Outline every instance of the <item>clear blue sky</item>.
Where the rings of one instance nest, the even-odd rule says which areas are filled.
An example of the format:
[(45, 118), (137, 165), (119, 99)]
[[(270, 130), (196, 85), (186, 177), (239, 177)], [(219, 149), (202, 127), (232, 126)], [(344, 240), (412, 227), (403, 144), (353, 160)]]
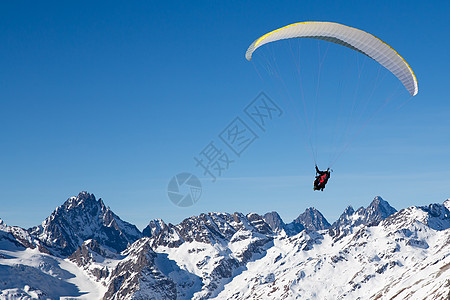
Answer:
[[(348, 205), (365, 206), (378, 194), (397, 208), (443, 201), (450, 196), (450, 105), (448, 90), (450, 14), (449, 1), (144, 1), (129, 3), (114, 1), (95, 2), (89, 1), (64, 2), (2, 1), (0, 9), (0, 216), (7, 224), (28, 227), (38, 224), (69, 197), (85, 189), (101, 198), (123, 219), (135, 224), (141, 229), (154, 217), (176, 224), (185, 217), (211, 211), (264, 213), (276, 209), (287, 223), (313, 205), (332, 223)], [(335, 171), (325, 193), (312, 192), (311, 184), (314, 173), (309, 151), (299, 139), (288, 117), (282, 118), (261, 135), (217, 182), (203, 181), (203, 196), (194, 206), (182, 209), (172, 204), (166, 194), (167, 184), (172, 176), (180, 172), (202, 173), (195, 167), (193, 158), (231, 122), (256, 95), (265, 89), (254, 68), (244, 57), (245, 50), (254, 39), (269, 31), (288, 24), (308, 20), (340, 22), (370, 32), (392, 45), (404, 56), (416, 73), (419, 83), (419, 95), (399, 110), (394, 110), (369, 125), (334, 167)]]

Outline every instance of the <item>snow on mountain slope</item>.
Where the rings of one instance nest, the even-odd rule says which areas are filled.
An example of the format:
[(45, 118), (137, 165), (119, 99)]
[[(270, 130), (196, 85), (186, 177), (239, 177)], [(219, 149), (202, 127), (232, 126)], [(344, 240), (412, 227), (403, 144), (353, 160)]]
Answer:
[(151, 248), (149, 238), (142, 238), (134, 243), (123, 253), (126, 257), (118, 263), (111, 274), (111, 279), (108, 285), (108, 289), (104, 296), (104, 300), (111, 299), (123, 300), (130, 299), (190, 299), (195, 291), (200, 289), (201, 283), (200, 278), (186, 271), (179, 268), (175, 262), (167, 258), (167, 255), (155, 253)]
[(9, 226), (5, 224), (3, 220), (0, 219), (0, 241), (8, 241), (20, 247), (29, 248), (33, 249), (38, 248), (41, 252), (46, 253), (50, 253), (42, 244), (38, 239), (31, 235), (25, 230), (19, 227), (15, 226)]
[(74, 264), (66, 260), (40, 252), (38, 249), (34, 249), (19, 247), (12, 243), (8, 245), (3, 241), (0, 245), (0, 286), (2, 287), (0, 293), (0, 299), (63, 299), (67, 298), (90, 299), (98, 299), (102, 297), (106, 290), (102, 285), (96, 283), (87, 275)]
[(0, 299), (253, 299), (450, 299), (450, 221), (449, 200), (441, 204), (411, 207), (397, 211), (379, 196), (366, 208), (360, 208), (355, 212), (350, 205), (331, 227), (317, 209), (309, 208), (290, 224), (285, 224), (276, 212), (265, 214), (209, 213), (187, 218), (177, 225), (167, 224), (159, 219), (151, 221), (141, 234), (136, 227), (123, 221), (92, 195), (84, 192), (65, 202), (40, 226), (27, 231), (17, 227), (9, 227), (0, 220)]
[(448, 200), (444, 201), (443, 205), (449, 210), (450, 210), (450, 199), (446, 199)]
[(68, 259), (82, 269), (88, 274), (95, 278), (95, 280), (101, 282), (106, 285), (106, 281), (110, 276), (112, 271), (117, 265), (124, 257), (124, 256), (111, 251), (104, 247), (100, 245), (97, 241), (93, 239), (89, 239), (84, 242)]
[[(402, 232), (392, 233), (381, 226), (366, 227), (336, 242), (329, 235), (303, 232), (296, 236), (286, 239), (275, 238), (273, 247), (267, 250), (267, 255), (257, 261), (249, 262), (246, 270), (234, 278), (216, 298), (221, 299), (385, 299), (409, 299), (447, 299), (450, 295), (450, 231), (436, 231), (429, 228), (419, 240), (428, 244), (428, 248), (423, 247), (423, 243), (410, 243), (410, 239)], [(413, 225), (408, 230), (415, 231), (420, 229)], [(426, 231), (424, 226), (421, 230)]]
[(393, 231), (396, 228), (405, 228), (416, 222), (420, 222), (436, 230), (444, 230), (450, 228), (450, 212), (448, 208), (444, 205), (440, 204), (432, 204), (425, 206), (413, 206), (402, 210), (383, 221), (384, 225), (391, 225)]
[(203, 285), (192, 298), (197, 299), (206, 299), (217, 294), (232, 277), (243, 270), (247, 262), (264, 255), (267, 246), (272, 240), (273, 233), (268, 224), (264, 222), (263, 218), (256, 214), (245, 215), (238, 213), (233, 214), (219, 213), (209, 213), (187, 219), (175, 226), (170, 224), (166, 229), (151, 239), (153, 248), (157, 252), (164, 253), (181, 268), (202, 278)]
[(389, 216), (395, 213), (396, 209), (390, 206), (388, 202), (384, 200), (379, 196), (376, 196), (367, 208), (361, 207), (356, 211), (350, 206), (348, 206), (337, 220), (329, 227), (329, 233), (334, 239), (336, 241), (353, 232), (362, 226), (368, 226), (375, 225)]

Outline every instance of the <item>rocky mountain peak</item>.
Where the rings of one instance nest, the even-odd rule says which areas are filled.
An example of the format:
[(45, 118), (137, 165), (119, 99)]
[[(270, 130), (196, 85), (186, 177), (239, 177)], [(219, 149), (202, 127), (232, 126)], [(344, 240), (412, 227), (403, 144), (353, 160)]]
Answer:
[(258, 214), (254, 213), (250, 213), (246, 215), (246, 218), (254, 229), (254, 231), (263, 234), (267, 234), (267, 235), (272, 233), (272, 231), (269, 225), (265, 222), (263, 217)]
[(379, 221), (386, 218), (397, 211), (396, 209), (389, 205), (389, 203), (381, 198), (380, 196), (376, 196), (369, 206), (366, 208), (365, 213), (368, 219), (374, 219), (369, 221)]
[(443, 205), (449, 210), (450, 210), (450, 198), (448, 199), (445, 201), (444, 201)]
[(293, 221), (293, 223), (301, 224), (304, 228), (310, 231), (315, 231), (327, 229), (331, 226), (330, 225), (323, 215), (316, 209), (313, 207), (309, 208), (307, 208), (304, 213), (301, 214), (298, 218)]
[(350, 204), (344, 211), (342, 215), (344, 215), (349, 216), (354, 214), (355, 212), (352, 206)]
[(400, 211), (390, 216), (383, 221), (383, 226), (391, 228), (393, 230), (396, 228), (407, 228), (418, 222), (421, 224), (425, 224), (428, 227), (438, 231), (445, 230), (450, 228), (450, 211), (445, 205), (441, 204), (430, 204), (425, 206), (414, 206), (400, 210)]
[(3, 230), (7, 228), (8, 227), (6, 223), (0, 218), (0, 230)]
[(76, 197), (69, 197), (60, 208), (66, 211), (76, 209), (78, 208), (83, 210), (96, 209), (103, 212), (110, 210), (109, 207), (106, 207), (101, 198), (97, 200), (94, 194), (91, 194), (85, 191), (81, 191)]
[(264, 220), (269, 226), (273, 232), (280, 232), (285, 226), (285, 224), (280, 216), (277, 212), (273, 211), (274, 212), (271, 212), (264, 214), (263, 218)]
[(387, 201), (383, 200), (380, 196), (376, 196), (367, 208), (361, 207), (355, 212), (352, 207), (348, 206), (338, 219), (332, 225), (330, 234), (337, 239), (351, 233), (353, 228), (362, 225), (376, 224), (392, 215), (397, 212)]
[(101, 199), (97, 200), (94, 195), (86, 192), (80, 192), (78, 196), (67, 199), (63, 205), (59, 207), (39, 226), (29, 229), (29, 232), (39, 238), (48, 248), (53, 250), (55, 255), (66, 257), (72, 254), (85, 240), (94, 239), (98, 241), (101, 245), (106, 246), (118, 252), (122, 251), (130, 244), (142, 236), (140, 232), (135, 226), (123, 221), (107, 207), (106, 207)]
[[(29, 298), (44, 295), (52, 298), (85, 296), (90, 299), (127, 300), (132, 299), (288, 299), (298, 297), (328, 299), (358, 298), (365, 299), (420, 297), (426, 295), (433, 299), (449, 299), (448, 280), (450, 273), (450, 222), (449, 199), (443, 203), (409, 207), (398, 212), (380, 197), (376, 197), (366, 208), (362, 207), (355, 211), (350, 205), (328, 231), (323, 231), (329, 224), (317, 209), (310, 207), (290, 224), (285, 224), (275, 211), (262, 216), (255, 213), (205, 213), (187, 218), (176, 226), (159, 219), (151, 220), (144, 231), (146, 236), (135, 239), (136, 228), (122, 220), (92, 194), (83, 192), (70, 198), (39, 226), (34, 228), (30, 232), (15, 226), (7, 226), (0, 218), (0, 258), (2, 265), (2, 293), (14, 298)], [(62, 256), (71, 251), (73, 246), (77, 250), (65, 259), (52, 257), (56, 253)], [(339, 277), (336, 281), (330, 275), (330, 270)], [(41, 243), (41, 239), (51, 251), (43, 253), (46, 249)], [(37, 252), (28, 250), (34, 247), (39, 247)], [(104, 286), (100, 291), (98, 283)]]
[(148, 227), (145, 227), (143, 231), (143, 235), (147, 237), (153, 237), (157, 235), (162, 231), (167, 229), (167, 226), (165, 222), (161, 219), (153, 219), (155, 220), (151, 220), (147, 226)]

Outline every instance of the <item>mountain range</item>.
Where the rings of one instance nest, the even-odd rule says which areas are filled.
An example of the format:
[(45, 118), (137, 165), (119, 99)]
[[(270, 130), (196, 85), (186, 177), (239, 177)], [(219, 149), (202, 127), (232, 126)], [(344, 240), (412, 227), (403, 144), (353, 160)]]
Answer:
[(102, 200), (87, 192), (80, 192), (78, 196), (69, 198), (39, 225), (28, 229), (7, 225), (0, 219), (0, 299), (374, 299), (450, 299), (450, 199), (441, 204), (408, 207), (398, 211), (378, 195), (366, 208), (353, 209), (350, 205), (332, 225), (316, 208), (308, 208), (290, 223), (285, 223), (276, 211), (262, 215), (235, 213), (205, 213), (187, 218), (177, 225), (167, 224), (161, 219), (151, 220), (142, 232), (135, 226), (122, 220), (107, 207)]

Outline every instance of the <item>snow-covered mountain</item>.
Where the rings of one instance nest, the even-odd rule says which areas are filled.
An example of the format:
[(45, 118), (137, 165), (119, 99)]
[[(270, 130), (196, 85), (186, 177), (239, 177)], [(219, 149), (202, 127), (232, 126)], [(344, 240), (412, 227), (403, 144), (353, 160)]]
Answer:
[(348, 206), (338, 220), (333, 223), (332, 228), (340, 228), (355, 227), (361, 225), (361, 224), (366, 225), (373, 223), (376, 223), (397, 212), (395, 208), (391, 207), (388, 202), (384, 201), (380, 196), (376, 196), (371, 203), (367, 208), (361, 207), (355, 212), (352, 206)]
[(323, 215), (317, 210), (314, 208), (307, 208), (304, 213), (303, 213), (297, 218), (292, 222), (295, 224), (300, 224), (308, 231), (317, 231), (327, 229), (331, 226), (330, 225)]
[(62, 257), (66, 257), (70, 255), (85, 241), (89, 239), (94, 239), (101, 244), (108, 247), (117, 252), (123, 251), (131, 244), (142, 236), (141, 232), (133, 225), (123, 221), (104, 205), (102, 199), (96, 200), (95, 196), (86, 192), (81, 192), (78, 196), (69, 198), (64, 204), (60, 206), (40, 225), (28, 230), (30, 234), (38, 239), (54, 254)]
[(289, 224), (285, 224), (277, 212), (266, 213), (263, 217), (264, 220), (274, 232), (279, 233), (283, 231), (290, 236), (295, 235), (306, 229), (308, 231), (316, 231), (330, 228), (330, 225), (323, 215), (315, 208), (312, 207), (307, 209)]
[(424, 206), (414, 206), (397, 211), (380, 197), (376, 197), (369, 206), (356, 211), (349, 205), (341, 216), (331, 225), (317, 209), (309, 208), (287, 225), (275, 211), (264, 215), (235, 213), (208, 213), (187, 218), (177, 225), (167, 224), (161, 219), (151, 220), (142, 233), (134, 226), (122, 220), (91, 194), (83, 192), (76, 197), (72, 197), (54, 211), (41, 225), (28, 230), (8, 226), (0, 220), (0, 299), (56, 299), (60, 298), (111, 299), (375, 299), (450, 299), (450, 199), (443, 203)]
[[(176, 226), (170, 224), (150, 239), (151, 247), (157, 252), (167, 254), (167, 258), (175, 262), (191, 273), (203, 279), (201, 289), (196, 293), (194, 298), (204, 299), (212, 297), (220, 293), (226, 283), (230, 282), (234, 275), (242, 271), (248, 262), (256, 259), (264, 255), (267, 248), (271, 245), (274, 235), (268, 224), (264, 222), (263, 218), (256, 214), (244, 215), (240, 213), (229, 214), (225, 213), (209, 213), (186, 219)], [(143, 231), (148, 231), (148, 227)]]

